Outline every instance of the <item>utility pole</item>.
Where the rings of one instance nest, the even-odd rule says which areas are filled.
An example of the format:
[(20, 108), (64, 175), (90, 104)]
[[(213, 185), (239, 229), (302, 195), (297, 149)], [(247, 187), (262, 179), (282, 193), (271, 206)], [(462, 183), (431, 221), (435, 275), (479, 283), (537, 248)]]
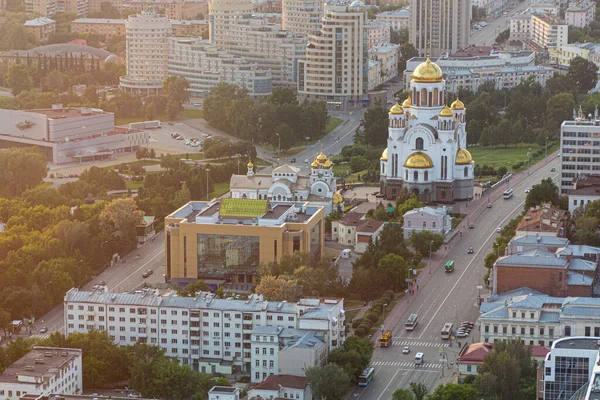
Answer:
[(206, 189), (207, 193), (206, 194), (206, 200), (208, 203), (209, 199), (209, 175), (210, 169), (207, 168), (206, 171), (207, 176)]
[(432, 256), (432, 247), (433, 241), (434, 240), (430, 241), (429, 252), (429, 266), (428, 271), (429, 269), (429, 274), (431, 274), (431, 270)]

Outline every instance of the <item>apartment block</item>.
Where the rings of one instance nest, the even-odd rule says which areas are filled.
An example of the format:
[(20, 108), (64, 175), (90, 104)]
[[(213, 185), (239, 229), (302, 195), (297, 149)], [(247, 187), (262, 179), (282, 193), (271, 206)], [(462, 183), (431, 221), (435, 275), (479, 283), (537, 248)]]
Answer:
[(103, 2), (107, 2), (117, 9), (120, 12), (124, 11), (123, 10), (123, 0), (88, 0), (88, 13), (97, 12), (101, 11), (101, 5)]
[(86, 17), (88, 13), (88, 0), (57, 0), (57, 11), (63, 13), (70, 13), (74, 14), (78, 17)]
[(295, 35), (304, 37), (321, 30), (321, 23), (324, 13), (325, 0), (282, 0), (282, 29), (292, 32)]
[(565, 11), (565, 18), (567, 25), (578, 28), (584, 28), (590, 25), (595, 19), (596, 3), (589, 0), (579, 0), (571, 3)]
[(71, 21), (71, 31), (77, 33), (95, 33), (106, 38), (107, 40), (115, 36), (126, 36), (126, 20), (122, 19), (113, 19), (91, 18), (79, 18)]
[(299, 61), (298, 94), (308, 99), (326, 101), (344, 107), (350, 102), (363, 100), (368, 83), (367, 61), (368, 57), (368, 37), (364, 29), (366, 14), (366, 7), (360, 0), (356, 0), (349, 5), (327, 5), (322, 23), (322, 31), (318, 34), (309, 35), (306, 48), (306, 58)]
[[(294, 338), (312, 332), (325, 343), (329, 351), (341, 346), (345, 341), (343, 299), (302, 299), (296, 303), (266, 301), (259, 295), (250, 295), (247, 300), (219, 299), (208, 293), (198, 293), (196, 297), (181, 297), (168, 294), (160, 296), (155, 290), (147, 289), (136, 294), (108, 292), (106, 287), (101, 287), (91, 292), (83, 291), (73, 288), (66, 293), (64, 301), (65, 334), (95, 330), (106, 331), (114, 342), (121, 346), (137, 343), (145, 343), (160, 347), (167, 355), (199, 372), (229, 374), (239, 372), (250, 373), (253, 369), (261, 375), (253, 375), (253, 381), (260, 381), (276, 373), (275, 364), (279, 350)], [(259, 361), (260, 369), (256, 370), (256, 361)], [(267, 367), (262, 367), (265, 360)]]
[(260, 69), (256, 64), (248, 62), (244, 58), (230, 54), (205, 40), (193, 38), (169, 37), (169, 56), (168, 69), (169, 75), (186, 77), (190, 85), (188, 91), (192, 97), (206, 97), (212, 88), (221, 83), (235, 84), (246, 88), (251, 96), (266, 96), (272, 93), (272, 79), (270, 70)]
[(208, 33), (209, 25), (208, 20), (172, 20), (171, 23), (173, 34), (175, 36), (195, 36), (202, 37), (207, 31)]
[(561, 193), (565, 194), (570, 190), (574, 189), (574, 182), (576, 177), (583, 174), (594, 176), (600, 175), (600, 120), (597, 114), (591, 119), (586, 119), (580, 109), (573, 120), (564, 121), (561, 126), (561, 141), (560, 156), (561, 160), (560, 173), (561, 180), (560, 185)]
[(9, 366), (4, 371), (0, 376), (0, 400), (17, 399), (25, 395), (79, 395), (83, 393), (82, 376), (82, 353), (80, 349), (35, 346), (32, 350)]
[(388, 22), (393, 30), (398, 31), (405, 28), (409, 27), (410, 18), (410, 14), (409, 7), (404, 8), (399, 10), (382, 12), (376, 15), (376, 19), (381, 21)]
[(178, 20), (197, 19), (199, 14), (206, 15), (208, 12), (208, 4), (205, 2), (186, 2), (182, 0), (157, 0), (153, 1), (143, 0), (134, 0), (126, 2), (122, 7), (140, 12), (144, 11), (149, 12), (155, 12), (158, 14), (164, 14), (171, 20)]
[(367, 67), (368, 69), (368, 82), (367, 91), (371, 91), (375, 89), (383, 83), (381, 75), (381, 69), (382, 65), (381, 61), (369, 59)]
[(560, 48), (568, 43), (568, 25), (556, 18), (545, 15), (534, 15), (531, 16), (531, 41), (542, 49), (549, 49)]
[(369, 58), (379, 60), (382, 64), (381, 66), (382, 78), (384, 82), (390, 80), (398, 75), (398, 65), (401, 54), (400, 50), (401, 46), (398, 44), (386, 43), (369, 49)]
[(391, 26), (389, 22), (381, 20), (372, 20), (364, 25), (368, 35), (368, 49), (370, 50), (379, 46), (382, 46), (390, 43), (390, 30)]
[(48, 41), (50, 34), (56, 32), (56, 22), (50, 18), (44, 17), (40, 17), (35, 19), (26, 21), (24, 25), (26, 32), (32, 34), (36, 43), (40, 44), (39, 43)]
[(409, 42), (413, 43), (420, 56), (425, 56), (429, 49), (432, 56), (437, 57), (443, 53), (453, 53), (460, 49), (468, 47), (471, 31), (470, 21), (471, 11), (471, 0), (410, 0), (410, 21)]
[(57, 0), (25, 0), (25, 11), (28, 13), (33, 13), (38, 15), (42, 17), (47, 17), (51, 18), (55, 16), (58, 10)]

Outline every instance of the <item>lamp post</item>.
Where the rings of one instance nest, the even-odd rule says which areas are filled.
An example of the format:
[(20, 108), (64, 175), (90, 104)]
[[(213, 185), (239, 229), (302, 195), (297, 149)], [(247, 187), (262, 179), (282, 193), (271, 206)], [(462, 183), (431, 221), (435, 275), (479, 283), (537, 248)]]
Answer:
[(429, 250), (429, 265), (428, 270), (429, 274), (431, 274), (431, 270), (432, 256), (432, 248), (433, 240), (430, 241)]
[(206, 196), (206, 200), (208, 203), (209, 199), (209, 175), (210, 169), (207, 168), (206, 171), (207, 176), (206, 189), (207, 191)]
[(279, 133), (275, 133), (278, 138), (278, 143), (277, 160), (277, 161), (279, 165), (280, 156), (281, 140), (280, 134)]
[(528, 157), (528, 168), (527, 173), (529, 176), (530, 172), (530, 162), (531, 148), (529, 148), (528, 151), (527, 155)]
[(547, 165), (548, 160), (547, 159), (547, 150), (548, 136), (546, 137), (545, 146), (545, 162)]

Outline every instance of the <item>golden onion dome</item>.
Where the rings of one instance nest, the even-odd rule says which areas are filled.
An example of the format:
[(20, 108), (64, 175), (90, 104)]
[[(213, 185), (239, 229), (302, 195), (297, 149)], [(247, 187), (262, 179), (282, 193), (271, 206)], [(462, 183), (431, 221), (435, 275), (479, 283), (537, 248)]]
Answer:
[(388, 148), (386, 148), (382, 153), (380, 160), (383, 161), (388, 161)]
[(333, 204), (336, 205), (343, 204), (344, 202), (343, 196), (341, 195), (339, 191), (337, 192), (335, 192), (333, 196)]
[(325, 170), (326, 169), (332, 168), (333, 164), (331, 160), (328, 159), (325, 163), (324, 166)]
[(445, 106), (441, 111), (439, 115), (439, 116), (444, 117), (453, 117), (454, 114), (453, 113), (451, 109), (447, 106)]
[(321, 151), (319, 155), (316, 157), (316, 161), (320, 163), (323, 163), (328, 160), (327, 156)]
[(455, 164), (460, 165), (467, 165), (472, 164), (473, 160), (472, 156), (469, 151), (465, 149), (459, 148), (456, 153), (456, 157)]
[(404, 114), (404, 112), (401, 106), (397, 103), (389, 110), (389, 114), (398, 115)]
[(407, 159), (404, 166), (408, 168), (432, 168), (433, 164), (432, 159), (426, 154), (420, 151), (411, 154)]
[(454, 110), (464, 110), (465, 108), (464, 104), (460, 101), (458, 97), (457, 98), (451, 105), (451, 109)]
[(442, 82), (443, 78), (443, 73), (440, 67), (436, 63), (432, 62), (428, 56), (425, 62), (422, 63), (416, 67), (412, 75), (412, 81), (420, 83), (437, 83)]
[(251, 159), (247, 165), (248, 168), (253, 168), (253, 162), (252, 164)]
[(319, 164), (316, 159), (315, 162), (314, 160), (312, 164), (311, 162), (311, 168), (315, 169), (319, 168)]
[(402, 108), (410, 108), (412, 104), (411, 99), (411, 95), (409, 94), (408, 98), (404, 100), (404, 102), (402, 104)]

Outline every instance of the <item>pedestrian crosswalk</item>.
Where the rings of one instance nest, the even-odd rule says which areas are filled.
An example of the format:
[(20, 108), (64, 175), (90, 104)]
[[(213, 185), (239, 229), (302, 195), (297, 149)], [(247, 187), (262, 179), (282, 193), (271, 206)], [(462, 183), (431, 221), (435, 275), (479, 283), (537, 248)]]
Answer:
[(393, 341), (392, 344), (394, 346), (425, 347), (448, 347), (448, 343), (436, 343), (430, 342), (410, 341)]
[(417, 366), (414, 361), (393, 362), (383, 361), (375, 361), (370, 364), (374, 367), (408, 367), (422, 369), (438, 369), (442, 368), (443, 364), (441, 363), (425, 363)]
[(28, 337), (28, 338), (39, 339), (45, 339), (49, 337), (51, 335), (48, 333), (44, 334), (40, 333), (36, 334), (34, 334)]

